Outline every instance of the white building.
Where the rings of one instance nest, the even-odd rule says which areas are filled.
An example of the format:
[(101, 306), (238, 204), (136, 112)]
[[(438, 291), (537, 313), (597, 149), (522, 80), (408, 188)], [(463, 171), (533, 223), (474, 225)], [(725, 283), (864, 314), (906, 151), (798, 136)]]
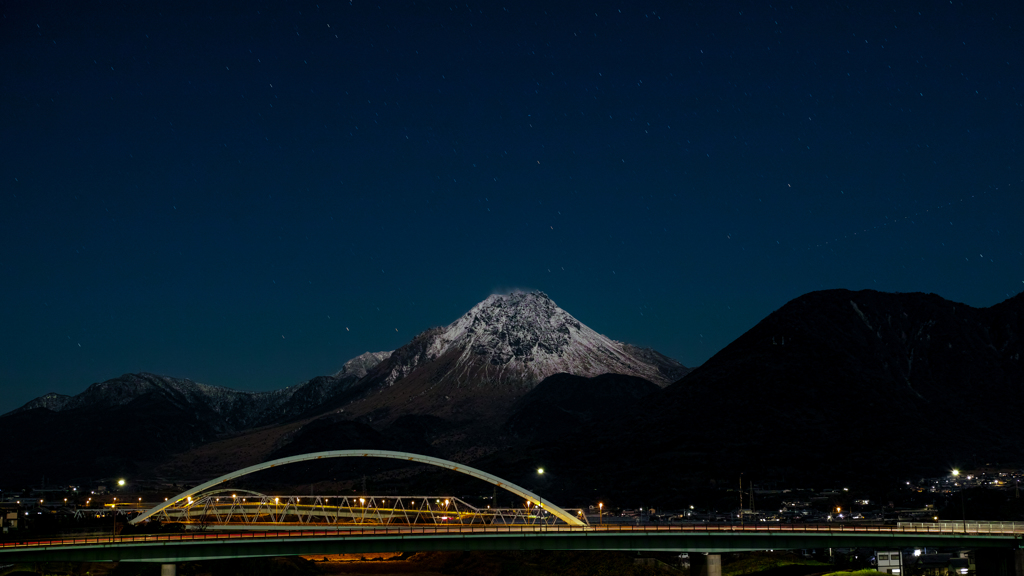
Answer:
[(899, 575), (903, 573), (903, 562), (900, 550), (876, 550), (877, 570), (881, 573)]

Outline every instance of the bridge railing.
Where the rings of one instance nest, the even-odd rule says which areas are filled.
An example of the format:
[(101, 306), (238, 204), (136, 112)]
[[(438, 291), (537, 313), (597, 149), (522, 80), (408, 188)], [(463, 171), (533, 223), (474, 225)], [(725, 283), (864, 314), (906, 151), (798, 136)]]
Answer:
[[(763, 523), (754, 525), (716, 524), (680, 524), (596, 525), (577, 527), (564, 525), (550, 526), (520, 526), (484, 525), (470, 526), (370, 527), (232, 532), (191, 532), (172, 534), (135, 535), (123, 536), (55, 538), (0, 542), (0, 549), (81, 546), (105, 546), (162, 542), (240, 540), (257, 540), (307, 538), (336, 538), (343, 537), (443, 535), (526, 533), (542, 534), (547, 532), (582, 533), (662, 533), (671, 532), (752, 534), (763, 533), (810, 533), (831, 534), (858, 533), (952, 535), (964, 535), (962, 523), (919, 523), (892, 526), (836, 523), (819, 525)], [(1018, 536), (1024, 533), (1024, 523), (975, 523), (979, 530), (966, 532), (970, 536)]]
[(967, 521), (944, 521), (931, 523), (925, 522), (898, 522), (898, 526), (910, 529), (923, 530), (931, 528), (936, 528), (941, 531), (968, 533), (990, 533), (994, 531), (999, 531), (1020, 532), (1024, 531), (1024, 522)]

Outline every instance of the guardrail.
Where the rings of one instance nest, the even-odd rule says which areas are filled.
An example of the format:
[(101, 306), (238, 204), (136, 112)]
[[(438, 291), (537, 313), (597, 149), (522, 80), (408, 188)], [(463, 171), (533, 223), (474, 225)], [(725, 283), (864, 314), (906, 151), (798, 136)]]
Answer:
[(960, 532), (975, 533), (981, 531), (986, 533), (991, 530), (1007, 530), (1019, 532), (1024, 532), (1024, 522), (969, 521), (945, 521), (932, 523), (926, 522), (899, 522), (896, 526), (917, 529), (933, 526), (937, 526), (942, 530)]
[(193, 532), (189, 533), (73, 538), (57, 538), (0, 542), (0, 549), (90, 546), (116, 546), (140, 543), (275, 539), (368, 537), (526, 533), (542, 534), (549, 533), (663, 533), (670, 532), (768, 534), (791, 533), (820, 533), (825, 534), (850, 533), (991, 536), (1011, 536), (1024, 535), (1024, 523), (968, 523), (968, 532), (964, 532), (962, 523), (944, 523), (938, 524), (916, 523), (891, 526), (835, 523), (823, 525), (777, 524), (751, 525), (718, 524), (648, 525), (595, 525), (583, 527), (563, 526), (518, 526), (386, 527), (339, 529), (233, 532)]

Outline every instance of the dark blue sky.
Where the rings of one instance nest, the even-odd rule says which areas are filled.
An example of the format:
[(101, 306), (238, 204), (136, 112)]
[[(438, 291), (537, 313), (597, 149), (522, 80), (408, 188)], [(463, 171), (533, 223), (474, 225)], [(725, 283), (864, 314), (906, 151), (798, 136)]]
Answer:
[(354, 2), (116, 3), (0, 2), (0, 388), (0, 413), (48, 391), (76, 394), (89, 384), (128, 372), (148, 371), (249, 390), (274, 389), (335, 370), (359, 352), (396, 348), (430, 326), (447, 324), (495, 290), (541, 289), (581, 321), (615, 339), (655, 348), (691, 366), (701, 363), (787, 300), (823, 287), (931, 292), (976, 306), (990, 306), (1024, 289), (1024, 177), (1020, 159), (1024, 118), (1023, 19), (1014, 2), (760, 3), (728, 2), (387, 3)]

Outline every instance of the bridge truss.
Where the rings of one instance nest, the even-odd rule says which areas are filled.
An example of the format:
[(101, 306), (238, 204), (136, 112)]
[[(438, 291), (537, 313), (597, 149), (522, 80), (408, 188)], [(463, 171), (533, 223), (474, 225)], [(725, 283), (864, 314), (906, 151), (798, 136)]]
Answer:
[[(538, 506), (526, 501), (523, 508), (479, 508), (453, 496), (272, 496), (241, 490), (222, 489), (202, 494), (163, 510), (155, 517), (164, 522), (179, 522), (190, 526), (206, 528), (257, 529), (279, 528), (401, 526), (556, 526), (566, 524), (557, 516), (545, 510), (542, 503)], [(582, 510), (570, 510), (583, 524), (587, 519)]]
[[(571, 513), (549, 502), (545, 503), (539, 495), (491, 474), (465, 465), (434, 457), (404, 452), (381, 450), (337, 450), (296, 455), (257, 464), (220, 476), (188, 490), (141, 514), (129, 522), (136, 525), (154, 518), (170, 518), (170, 509), (190, 510), (202, 495), (212, 494), (209, 490), (237, 478), (278, 466), (313, 460), (359, 457), (384, 458), (431, 465), (461, 473), (490, 483), (526, 500), (522, 516), (526, 525), (531, 524), (531, 506), (540, 509), (533, 514), (533, 523), (542, 524), (556, 521), (548, 517), (553, 515), (557, 520), (570, 526), (585, 527), (587, 523), (581, 511)], [(406, 497), (410, 503), (408, 507), (388, 509), (383, 497), (374, 497), (376, 508), (385, 510), (380, 518), (432, 518), (436, 521), (452, 522), (443, 511), (430, 511), (429, 502), (435, 499), (434, 508), (442, 501), (437, 497)], [(518, 509), (502, 509), (489, 513), (458, 500), (466, 513), (454, 516), (460, 521), (478, 518), (489, 518), (502, 522), (507, 518), (519, 518)], [(350, 499), (345, 507), (335, 511), (335, 518), (354, 518), (359, 510), (361, 519), (367, 517), (360, 509), (366, 507), (365, 496), (359, 507)], [(271, 507), (257, 508), (242, 506), (238, 510), (240, 515), (244, 510), (248, 516), (257, 518), (278, 516), (278, 512)], [(300, 519), (305, 511), (297, 495), (295, 503), (295, 517)], [(419, 515), (409, 512), (416, 509), (415, 501), (428, 502)], [(214, 508), (219, 513), (220, 496), (214, 496)], [(445, 497), (446, 506), (451, 507), (455, 498)], [(281, 506), (281, 497), (278, 495), (275, 505)], [(218, 493), (231, 492), (222, 488)], [(243, 504), (247, 504), (247, 497), (243, 497)], [(325, 498), (324, 507), (330, 505)], [(476, 512), (470, 515), (469, 508)], [(191, 519), (190, 513), (183, 516)]]

